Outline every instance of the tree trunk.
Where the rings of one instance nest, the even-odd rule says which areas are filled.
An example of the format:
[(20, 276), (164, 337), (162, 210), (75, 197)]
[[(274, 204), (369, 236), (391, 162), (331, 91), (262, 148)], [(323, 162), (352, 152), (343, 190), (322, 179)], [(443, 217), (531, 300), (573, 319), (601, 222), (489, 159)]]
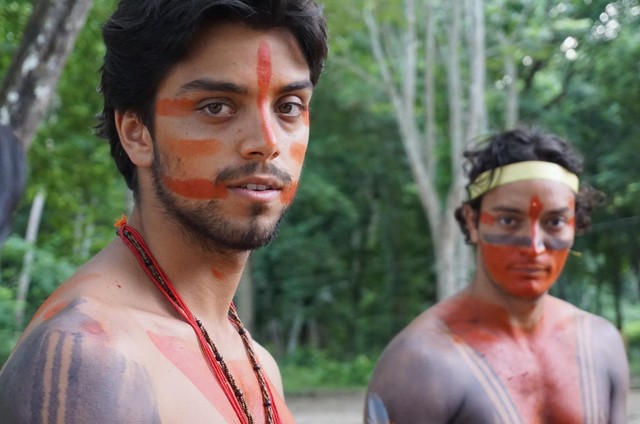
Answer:
[(26, 26), (20, 46), (10, 66), (0, 89), (0, 124), (10, 125), (25, 150), (27, 151), (46, 112), (64, 65), (71, 51), (78, 33), (83, 28), (93, 0), (36, 0), (30, 19)]
[[(461, 165), (464, 142), (487, 131), (487, 117), (484, 93), (485, 77), (484, 16), (482, 0), (469, 0), (469, 19), (471, 23), (469, 35), (470, 81), (469, 100), (465, 103), (459, 53), (461, 46), (460, 37), (463, 5), (457, 1), (449, 2), (451, 19), (448, 23), (447, 80), (449, 107), (449, 139), (451, 183), (442, 202), (436, 186), (439, 169), (436, 148), (436, 124), (434, 71), (435, 27), (433, 15), (437, 8), (433, 0), (426, 1), (425, 57), (421, 67), (417, 65), (417, 32), (415, 0), (406, 0), (404, 11), (406, 23), (402, 31), (402, 42), (401, 63), (396, 67), (388, 65), (392, 62), (383, 45), (394, 45), (390, 33), (381, 31), (374, 16), (372, 2), (365, 9), (365, 22), (368, 28), (373, 56), (379, 68), (384, 87), (392, 104), (403, 144), (421, 203), (425, 212), (433, 238), (437, 276), (437, 295), (440, 300), (451, 295), (465, 284), (469, 276), (469, 250), (464, 244), (452, 212), (464, 200), (464, 184)], [(416, 76), (424, 68), (424, 134), (416, 123)], [(469, 112), (465, 123), (465, 104), (469, 104)], [(400, 75), (394, 75), (394, 70), (399, 70)]]
[(18, 279), (18, 288), (16, 300), (15, 320), (16, 330), (20, 332), (23, 328), (27, 297), (31, 278), (31, 274), (33, 263), (35, 256), (35, 249), (38, 232), (47, 193), (41, 190), (37, 192), (34, 198), (31, 209), (25, 238), (28, 244), (28, 248), (24, 256), (22, 269)]

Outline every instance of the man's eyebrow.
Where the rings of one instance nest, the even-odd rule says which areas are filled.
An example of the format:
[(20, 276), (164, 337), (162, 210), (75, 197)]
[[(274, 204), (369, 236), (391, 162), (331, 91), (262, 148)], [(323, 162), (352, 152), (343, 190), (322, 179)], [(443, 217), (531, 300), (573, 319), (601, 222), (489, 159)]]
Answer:
[(521, 210), (521, 209), (510, 206), (502, 205), (497, 205), (490, 208), (490, 210), (494, 212), (502, 212), (521, 213), (526, 213), (526, 211)]
[[(490, 210), (494, 212), (503, 212), (518, 213), (523, 214), (528, 213), (528, 210), (524, 210), (516, 208), (509, 206), (498, 205), (490, 208)], [(545, 215), (552, 214), (560, 214), (572, 211), (569, 207), (561, 207), (556, 209), (550, 210), (544, 212)]]
[(249, 93), (247, 87), (243, 87), (230, 82), (207, 79), (196, 79), (180, 86), (176, 93), (178, 95), (182, 95), (194, 91), (216, 91), (229, 92), (241, 94)]
[[(228, 92), (240, 94), (248, 94), (250, 90), (245, 86), (241, 86), (231, 82), (208, 79), (196, 79), (180, 86), (175, 95), (183, 95), (189, 92), (198, 91), (213, 91)], [(309, 80), (303, 80), (290, 83), (278, 89), (278, 93), (282, 94), (310, 88), (313, 88), (313, 83)]]
[(314, 87), (312, 82), (309, 80), (303, 80), (299, 81), (293, 82), (282, 87), (278, 90), (278, 93), (282, 94), (295, 91), (302, 90), (310, 88), (312, 89)]

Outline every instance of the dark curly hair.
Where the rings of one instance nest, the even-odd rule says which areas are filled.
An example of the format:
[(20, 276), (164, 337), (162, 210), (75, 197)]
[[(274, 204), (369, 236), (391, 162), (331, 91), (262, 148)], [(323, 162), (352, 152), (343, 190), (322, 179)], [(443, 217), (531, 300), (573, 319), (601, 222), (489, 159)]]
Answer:
[(238, 21), (256, 29), (266, 29), (282, 27), (290, 30), (297, 40), (309, 66), (311, 82), (315, 85), (318, 81), (328, 52), (328, 40), (326, 24), (322, 9), (314, 0), (120, 0), (115, 11), (103, 28), (103, 38), (106, 46), (100, 88), (104, 101), (103, 111), (98, 117), (97, 134), (110, 142), (112, 157), (130, 189), (137, 193), (136, 168), (122, 147), (116, 128), (114, 111), (134, 111), (149, 129), (153, 132), (155, 95), (160, 83), (174, 66), (188, 54), (194, 37), (203, 24), (224, 21)]
[[(583, 170), (583, 160), (580, 154), (565, 140), (554, 134), (544, 132), (537, 128), (528, 128), (522, 127), (493, 135), (482, 141), (473, 149), (465, 151), (464, 156), (466, 160), (464, 168), (469, 180), (467, 192), (471, 183), (482, 173), (512, 163), (535, 160), (556, 163), (579, 177)], [(580, 190), (576, 197), (576, 232), (581, 233), (589, 229), (591, 225), (590, 212), (598, 205), (602, 203), (605, 197), (603, 193), (582, 183)], [(467, 243), (471, 243), (469, 230), (463, 215), (463, 208), (466, 203), (479, 215), (483, 196), (464, 202), (454, 213)]]

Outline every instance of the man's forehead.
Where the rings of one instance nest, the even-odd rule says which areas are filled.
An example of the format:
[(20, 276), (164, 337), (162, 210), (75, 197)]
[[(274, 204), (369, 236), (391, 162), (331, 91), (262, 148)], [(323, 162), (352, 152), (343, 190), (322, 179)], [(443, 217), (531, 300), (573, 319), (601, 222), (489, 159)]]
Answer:
[(535, 202), (545, 210), (566, 208), (574, 202), (575, 196), (571, 189), (564, 184), (552, 181), (542, 180), (527, 180), (508, 184), (498, 187), (486, 193), (483, 197), (483, 206), (488, 209), (509, 211), (528, 210)]

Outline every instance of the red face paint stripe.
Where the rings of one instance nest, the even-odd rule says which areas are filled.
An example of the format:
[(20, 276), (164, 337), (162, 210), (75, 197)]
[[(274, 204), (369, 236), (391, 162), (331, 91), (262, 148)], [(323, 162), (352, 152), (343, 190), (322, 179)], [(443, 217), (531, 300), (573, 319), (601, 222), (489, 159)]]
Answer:
[(538, 238), (539, 226), (537, 225), (542, 211), (544, 207), (544, 205), (541, 201), (537, 195), (534, 195), (531, 200), (529, 209), (530, 229), (531, 245), (532, 249), (536, 250), (536, 245)]
[(271, 145), (275, 144), (275, 138), (270, 123), (268, 99), (268, 93), (270, 88), (272, 73), (271, 53), (269, 44), (266, 42), (262, 42), (259, 47), (258, 54), (257, 77), (258, 75), (258, 106), (261, 113), (263, 134), (267, 143)]
[(195, 105), (193, 101), (188, 99), (159, 99), (156, 103), (156, 114), (160, 116), (181, 117), (189, 114), (195, 109)]
[(181, 196), (193, 199), (219, 199), (226, 198), (228, 194), (228, 190), (226, 186), (222, 185), (214, 185), (211, 181), (204, 179), (199, 179), (179, 180), (168, 177), (164, 177), (163, 180), (168, 189)]
[(480, 215), (479, 222), (488, 225), (494, 225), (497, 221), (495, 216), (484, 211), (480, 213)]
[(222, 146), (222, 141), (215, 139), (208, 139), (196, 140), (182, 139), (180, 140), (173, 140), (170, 144), (170, 148), (173, 153), (178, 156), (182, 156), (195, 157), (204, 155), (208, 155), (210, 156), (219, 153)]

